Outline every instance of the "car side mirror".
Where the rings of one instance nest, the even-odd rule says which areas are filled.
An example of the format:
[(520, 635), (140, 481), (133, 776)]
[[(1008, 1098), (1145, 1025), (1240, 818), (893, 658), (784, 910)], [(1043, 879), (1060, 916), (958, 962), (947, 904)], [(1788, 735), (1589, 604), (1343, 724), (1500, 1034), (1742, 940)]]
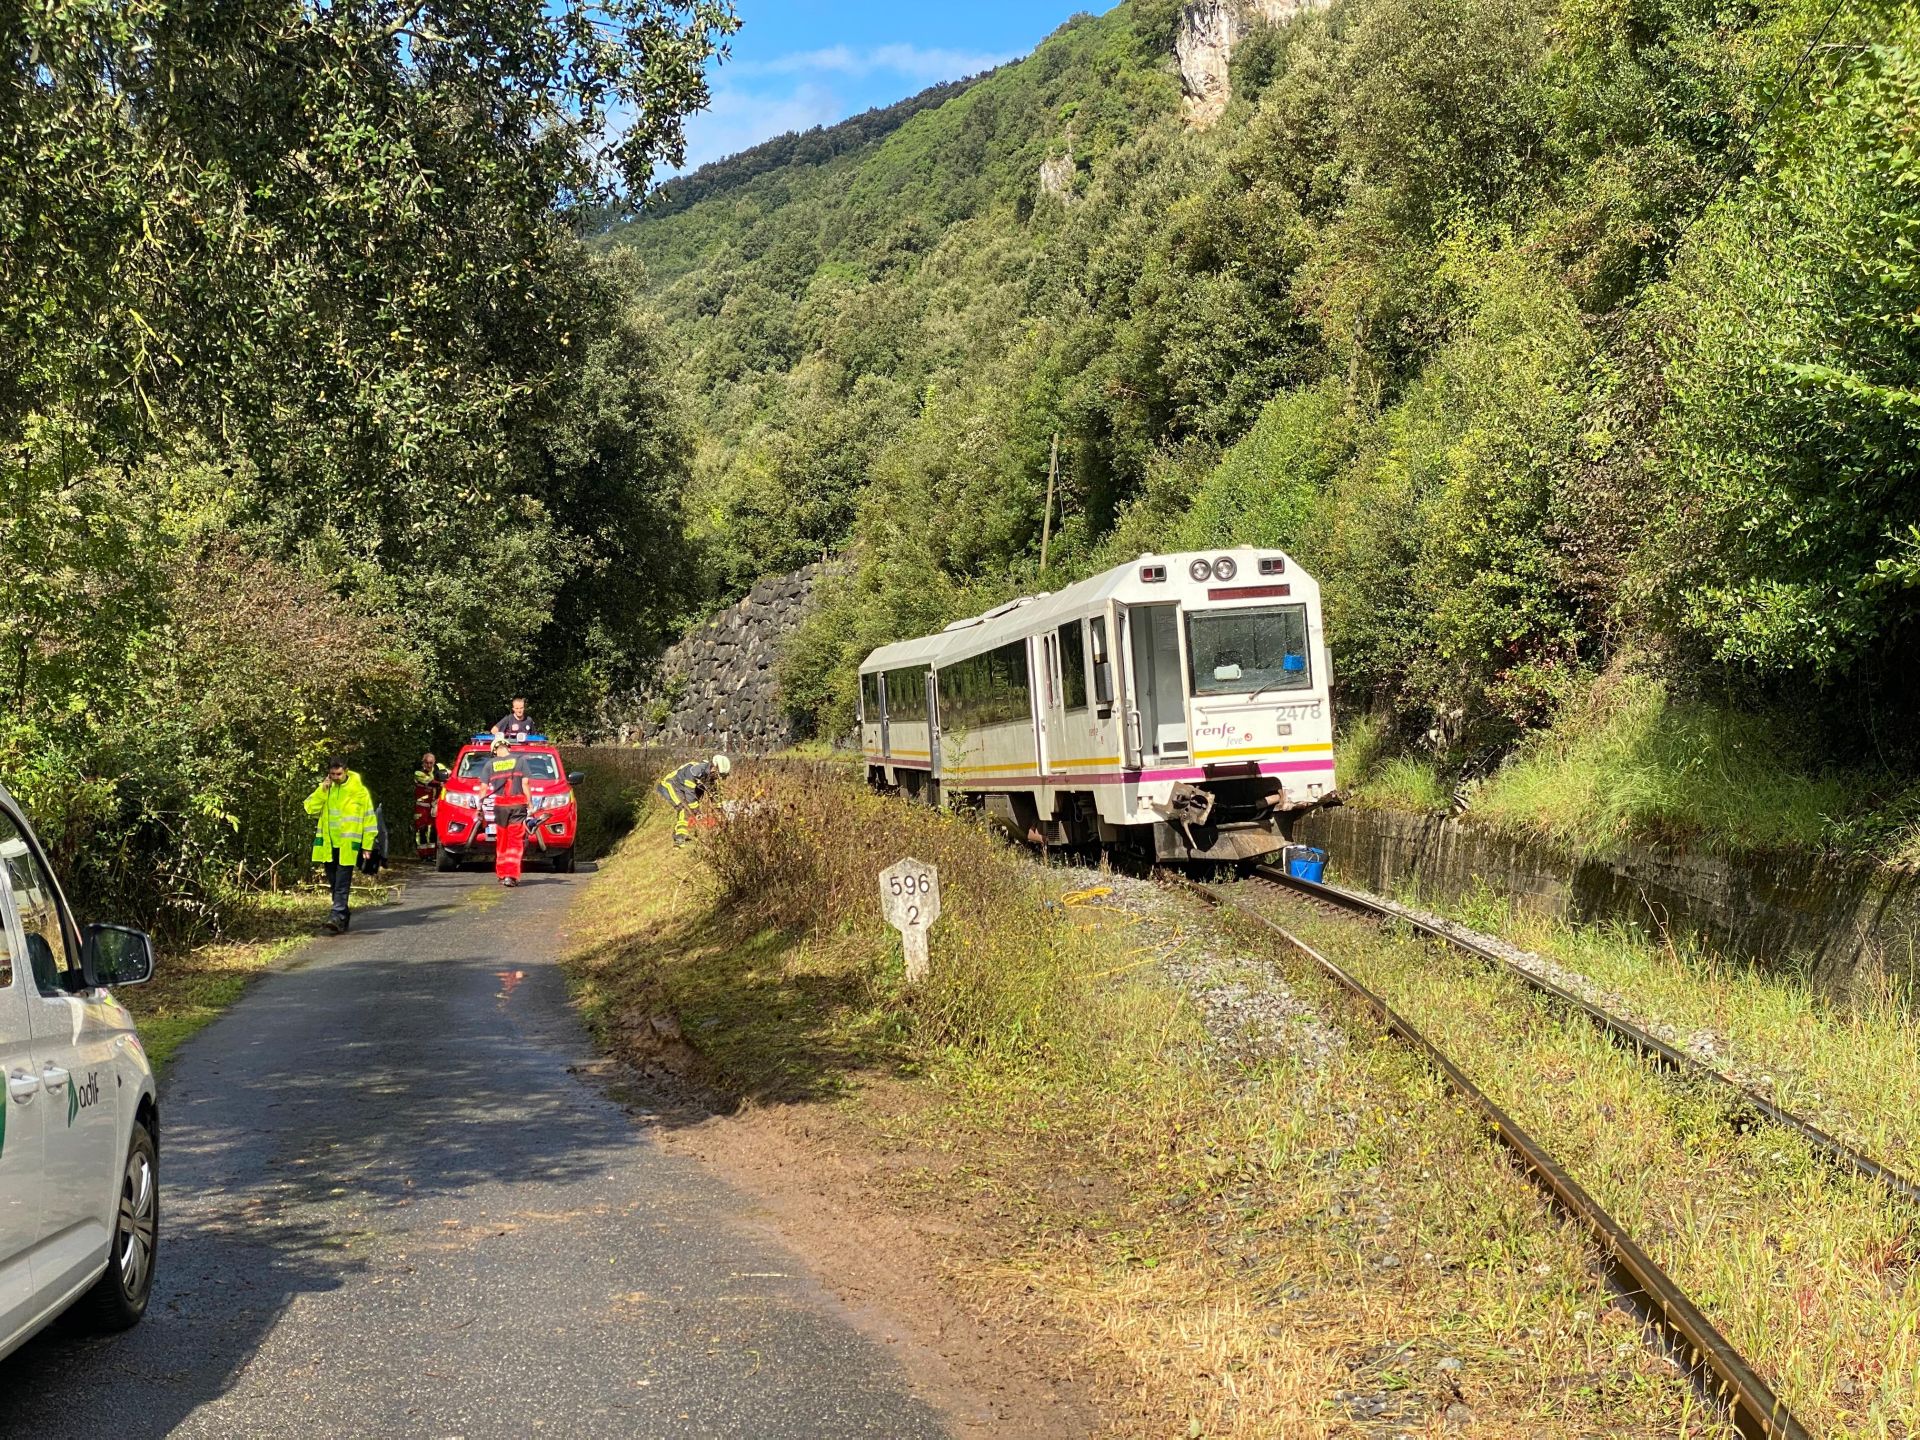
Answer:
[(566, 776), (567, 784), (577, 786), (586, 778), (585, 771), (567, 771)]
[(152, 941), (145, 931), (118, 925), (94, 924), (87, 926), (82, 956), (82, 968), (87, 984), (95, 988), (113, 988), (142, 984), (152, 979), (155, 963)]

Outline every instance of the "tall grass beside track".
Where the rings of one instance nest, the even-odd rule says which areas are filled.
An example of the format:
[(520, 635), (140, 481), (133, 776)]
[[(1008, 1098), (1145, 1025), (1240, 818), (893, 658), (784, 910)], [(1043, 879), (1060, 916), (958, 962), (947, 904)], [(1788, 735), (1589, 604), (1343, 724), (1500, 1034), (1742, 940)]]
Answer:
[(1277, 902), (1290, 928), (1351, 968), (1454, 1059), (1570, 1170), (1691, 1295), (1813, 1433), (1898, 1439), (1920, 1433), (1920, 1270), (1915, 1267), (1915, 1211), (1871, 1182), (1839, 1174), (1796, 1138), (1765, 1125), (1740, 1134), (1729, 1123), (1722, 1095), (1660, 1079), (1582, 1018), (1562, 1015), (1518, 980), (1420, 939), (1345, 917), (1328, 917), (1288, 898)]
[[(837, 777), (743, 766), (728, 797), (751, 808), (694, 847), (673, 851), (662, 815), (650, 816), (609, 858), (580, 906), (570, 967), (584, 1013), (610, 1048), (657, 1063), (663, 1032), (693, 1045), (692, 1073), (710, 1089), (768, 1110), (800, 1106), (844, 1148), (889, 1153), (884, 1204), (925, 1218), (955, 1287), (982, 1315), (1012, 1315), (1021, 1335), (1072, 1337), (1059, 1365), (1094, 1389), (1116, 1435), (1237, 1437), (1439, 1433), (1466, 1425), (1483, 1436), (1724, 1436), (1727, 1426), (1611, 1306), (1588, 1251), (1419, 1065), (1359, 1024), (1349, 1043), (1256, 1052), (1214, 1043), (1195, 1004), (1162, 978), (1161, 953), (1211, 953), (1222, 986), (1252, 995), (1276, 986), (1273, 965), (1170, 896), (1154, 914), (1068, 900), (1088, 877), (1045, 869), (968, 822), (876, 796)], [(932, 933), (932, 979), (909, 991), (896, 938), (880, 921), (877, 872), (909, 853), (940, 867), (944, 915)]]
[(1920, 1012), (1882, 976), (1867, 976), (1844, 998), (1822, 994), (1802, 974), (1774, 972), (1722, 959), (1690, 942), (1664, 942), (1624, 926), (1574, 927), (1519, 909), (1484, 887), (1463, 903), (1441, 908), (1454, 919), (1541, 955), (1591, 981), (1640, 1022), (1661, 1027), (1709, 1064), (1909, 1175), (1920, 1174)]

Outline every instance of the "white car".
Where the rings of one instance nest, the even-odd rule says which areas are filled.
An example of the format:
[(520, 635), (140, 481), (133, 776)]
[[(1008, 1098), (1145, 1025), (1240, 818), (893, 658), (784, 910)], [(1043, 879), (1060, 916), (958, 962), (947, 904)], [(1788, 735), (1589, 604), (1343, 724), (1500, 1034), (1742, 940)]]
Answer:
[(0, 1357), (72, 1307), (81, 1323), (95, 1330), (122, 1330), (140, 1320), (151, 1294), (158, 1233), (158, 1111), (153, 1073), (130, 1016), (108, 987), (142, 983), (153, 975), (153, 950), (145, 933), (117, 926), (77, 926), (43, 849), (15, 800), (0, 786), (0, 1065), (7, 1091), (0, 1103)]

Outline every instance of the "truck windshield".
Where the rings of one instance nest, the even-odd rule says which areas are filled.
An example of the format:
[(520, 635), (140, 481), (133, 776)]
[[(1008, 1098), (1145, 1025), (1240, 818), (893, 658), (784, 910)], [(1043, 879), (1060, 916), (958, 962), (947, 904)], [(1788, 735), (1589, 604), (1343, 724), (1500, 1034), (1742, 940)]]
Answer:
[(1312, 685), (1305, 604), (1189, 613), (1186, 619), (1193, 695), (1199, 696), (1307, 689)]
[[(522, 773), (535, 781), (551, 781), (560, 778), (557, 764), (551, 753), (515, 751), (511, 754), (519, 763)], [(493, 758), (490, 752), (482, 750), (469, 751), (461, 761), (458, 776), (463, 779), (479, 779), (490, 773)]]

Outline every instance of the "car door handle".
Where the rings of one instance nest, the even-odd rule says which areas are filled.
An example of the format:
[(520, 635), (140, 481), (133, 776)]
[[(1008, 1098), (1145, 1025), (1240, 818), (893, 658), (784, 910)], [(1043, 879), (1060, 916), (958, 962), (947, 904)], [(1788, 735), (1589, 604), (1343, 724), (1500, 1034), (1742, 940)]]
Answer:
[(37, 1077), (24, 1072), (15, 1072), (8, 1080), (8, 1090), (13, 1099), (19, 1103), (27, 1103), (40, 1090), (42, 1081)]
[(69, 1071), (50, 1064), (43, 1067), (42, 1078), (49, 1091), (58, 1090), (68, 1083)]

